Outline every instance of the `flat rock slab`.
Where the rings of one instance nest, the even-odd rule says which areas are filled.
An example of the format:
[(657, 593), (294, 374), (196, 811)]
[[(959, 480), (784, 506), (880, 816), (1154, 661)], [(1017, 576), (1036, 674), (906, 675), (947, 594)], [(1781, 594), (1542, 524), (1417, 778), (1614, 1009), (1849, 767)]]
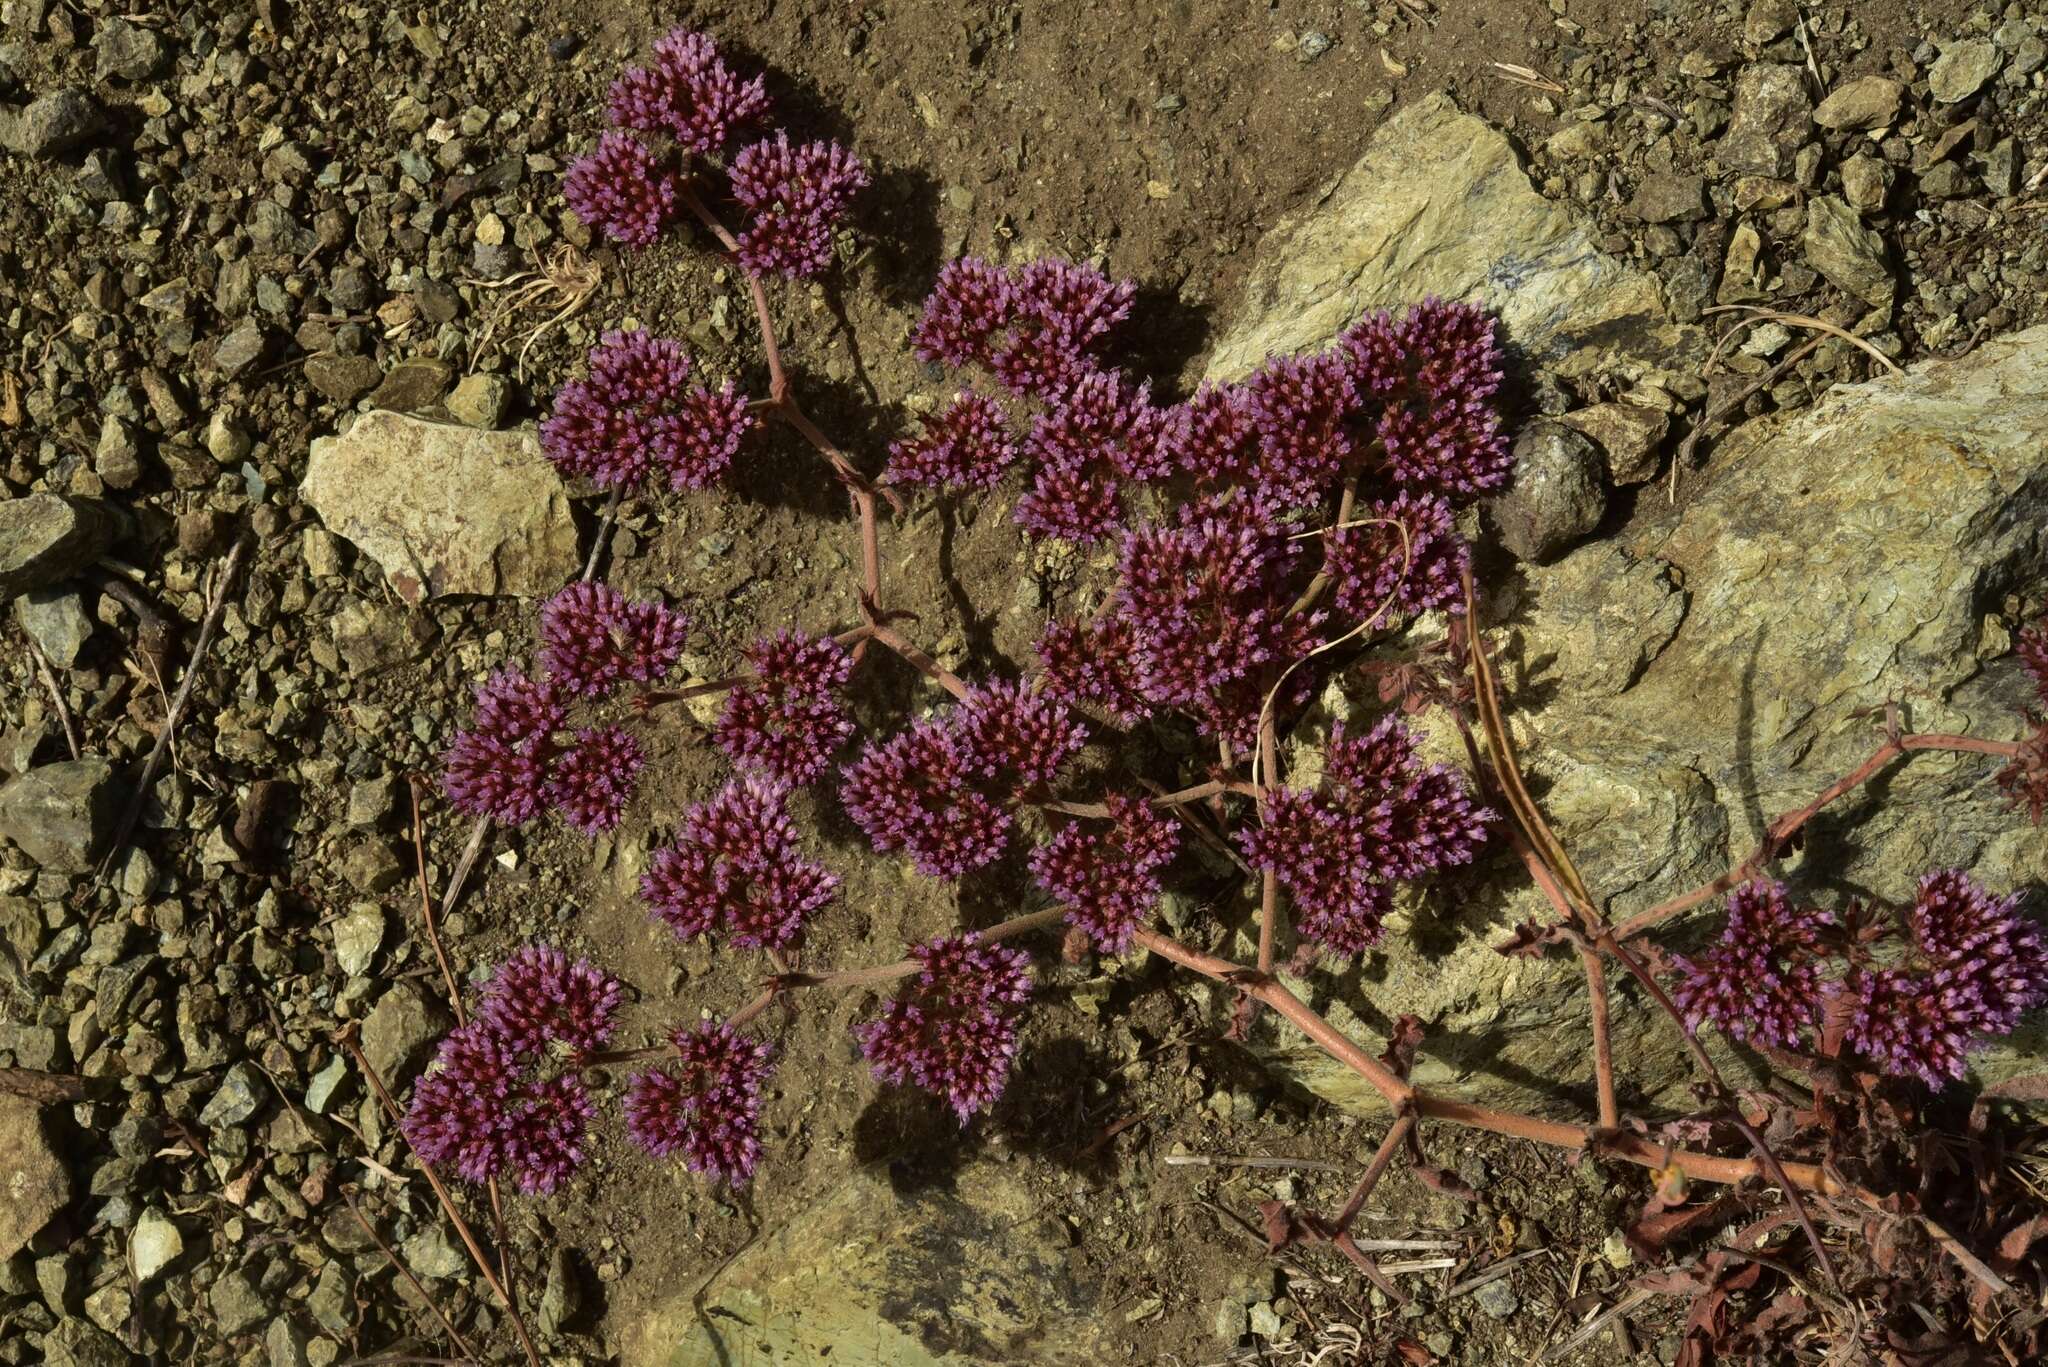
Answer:
[(565, 483), (543, 456), (534, 430), (482, 431), (375, 410), (362, 416), (345, 434), (313, 441), (302, 491), (330, 531), (353, 543), (380, 563), (392, 588), (407, 602), (454, 595), (530, 597), (553, 591), (579, 569), (576, 532)]
[(744, 1362), (832, 1363), (836, 1367), (965, 1367), (1017, 1363), (1104, 1363), (1126, 1360), (1107, 1334), (1097, 1289), (1078, 1280), (1068, 1266), (1064, 1231), (1037, 1214), (1037, 1201), (1012, 1172), (985, 1163), (962, 1173), (949, 1189), (898, 1194), (880, 1174), (859, 1170), (792, 1222), (758, 1240), (719, 1273), (700, 1306), (687, 1289), (627, 1329), (623, 1361), (671, 1367), (715, 1367)]
[(70, 1199), (73, 1191), (70, 1173), (49, 1143), (38, 1106), (24, 1098), (0, 1094), (0, 1259), (12, 1258)]
[(1234, 380), (1256, 369), (1267, 356), (1320, 349), (1367, 311), (1404, 309), (1428, 296), (1480, 302), (1499, 313), (1507, 342), (1538, 366), (1566, 376), (1619, 368), (1636, 377), (1693, 369), (1705, 354), (1699, 330), (1671, 322), (1656, 278), (1596, 249), (1594, 227), (1536, 192), (1505, 135), (1438, 92), (1391, 117), (1374, 135), (1363, 157), (1303, 212), (1281, 220), (1263, 239), (1235, 323), (1211, 355), (1209, 377)]
[(94, 560), (106, 550), (120, 528), (120, 516), (104, 504), (47, 493), (36, 493), (0, 501), (0, 602), (60, 581)]
[(26, 853), (39, 866), (57, 873), (87, 873), (112, 830), (116, 805), (112, 770), (106, 759), (90, 756), (77, 760), (43, 765), (0, 785), (0, 834)]

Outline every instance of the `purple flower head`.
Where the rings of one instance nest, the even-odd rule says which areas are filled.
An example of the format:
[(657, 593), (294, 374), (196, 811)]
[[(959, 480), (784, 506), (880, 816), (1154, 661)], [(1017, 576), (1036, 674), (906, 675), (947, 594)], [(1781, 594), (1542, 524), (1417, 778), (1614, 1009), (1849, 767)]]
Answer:
[(1172, 466), (1191, 479), (1200, 493), (1211, 496), (1231, 487), (1252, 481), (1261, 447), (1258, 424), (1259, 412), (1251, 394), (1241, 386), (1204, 383), (1190, 400), (1167, 411), (1160, 430), (1161, 453)]
[(1913, 942), (1931, 965), (1930, 977), (1948, 1019), (1964, 1032), (1988, 1035), (2010, 1034), (2027, 1011), (2048, 1000), (2048, 945), (2039, 926), (2019, 912), (2020, 896), (1993, 897), (1959, 869), (1924, 875), (1906, 921)]
[(1129, 623), (1121, 616), (1107, 615), (1090, 624), (1049, 621), (1035, 647), (1044, 665), (1039, 681), (1047, 694), (1075, 706), (1093, 706), (1102, 709), (1119, 726), (1131, 726), (1151, 715), (1151, 705), (1138, 693), (1129, 666), (1132, 635)]
[[(1121, 583), (1115, 609), (1129, 637), (1128, 669), (1138, 694), (1154, 706), (1176, 707), (1194, 716), (1203, 731), (1245, 749), (1255, 738), (1257, 718), (1266, 694), (1283, 670), (1315, 649), (1320, 613), (1289, 614), (1302, 550), (1284, 528), (1254, 503), (1240, 499), (1227, 505), (1194, 505), (1183, 511), (1179, 525), (1145, 524), (1126, 535), (1122, 548)], [(1296, 670), (1281, 705), (1297, 702), (1309, 685), (1307, 671)]]
[(526, 946), (501, 964), (487, 985), (476, 1016), (520, 1055), (538, 1055), (551, 1043), (559, 1043), (578, 1055), (595, 1051), (608, 1040), (616, 1027), (616, 1013), (624, 992), (619, 980), (580, 959), (572, 961), (561, 950), (548, 946)]
[(649, 683), (662, 679), (673, 667), (682, 650), (688, 627), (687, 617), (655, 601), (630, 601), (617, 588), (583, 581), (565, 588), (545, 602), (540, 613), (540, 663), (568, 692), (586, 698), (605, 698), (626, 681)]
[(1117, 954), (1128, 948), (1133, 930), (1144, 924), (1158, 903), (1161, 891), (1159, 872), (1173, 857), (1180, 841), (1177, 823), (1141, 799), (1118, 794), (1108, 797), (1108, 824), (1074, 822), (1032, 854), (1030, 866), (1038, 885), (1066, 907), (1066, 923), (1082, 928), (1100, 949)]
[(1251, 865), (1274, 871), (1302, 911), (1301, 935), (1342, 955), (1354, 955), (1378, 942), (1391, 901), (1391, 884), (1471, 861), (1484, 841), (1493, 813), (1475, 803), (1455, 770), (1421, 763), (1413, 734), (1390, 715), (1361, 736), (1336, 726), (1325, 750), (1323, 777), (1316, 790), (1282, 789), (1269, 796), (1259, 827), (1240, 832), (1238, 841)]
[(544, 1194), (555, 1190), (585, 1158), (581, 1140), (596, 1109), (580, 1079), (568, 1074), (542, 1080), (536, 1076), (532, 1058), (480, 1017), (445, 1036), (432, 1069), (417, 1081), (402, 1127), (415, 1152), (424, 1162), (451, 1167), (466, 1180), (481, 1183), (508, 1172), (524, 1194)]
[(669, 135), (687, 152), (708, 157), (721, 152), (735, 129), (756, 122), (766, 113), (768, 102), (761, 77), (742, 83), (719, 56), (714, 41), (702, 34), (677, 29), (654, 44), (654, 59), (648, 66), (628, 69), (610, 88), (607, 115), (619, 127)]
[(1841, 985), (1840, 999), (1844, 1014), (1843, 1041), (1888, 1074), (1918, 1077), (1937, 1090), (1965, 1075), (1968, 1034), (1946, 1011), (1938, 986), (1926, 976), (1898, 969), (1853, 970)]
[(452, 802), (463, 811), (519, 826), (534, 818), (546, 804), (546, 765), (553, 733), (565, 724), (566, 711), (551, 681), (532, 681), (513, 668), (495, 673), (476, 690), (477, 710), (471, 729), (459, 733), (443, 758), (443, 787)]
[(870, 182), (866, 170), (848, 149), (827, 141), (793, 145), (785, 132), (778, 130), (775, 136), (744, 148), (730, 165), (732, 195), (752, 212), (753, 220), (739, 236), (738, 259), (753, 271), (799, 277), (814, 275), (830, 263), (833, 232), (853, 197)]
[(604, 133), (594, 151), (572, 163), (562, 183), (565, 200), (581, 222), (628, 246), (647, 246), (657, 239), (676, 215), (677, 187), (674, 173), (640, 140), (622, 132)]
[(1355, 395), (1349, 367), (1341, 353), (1327, 352), (1305, 356), (1272, 358), (1246, 383), (1247, 399), (1259, 441), (1258, 463), (1254, 475), (1260, 496), (1275, 506), (1312, 504), (1333, 486), (1357, 450), (1350, 422)]
[(998, 482), (1019, 453), (1009, 434), (1002, 408), (990, 398), (970, 392), (961, 394), (916, 437), (892, 443), (883, 479), (892, 484), (933, 488), (988, 489)]
[(654, 853), (639, 888), (652, 913), (684, 940), (718, 930), (736, 947), (784, 948), (799, 939), (807, 919), (833, 899), (840, 881), (835, 875), (799, 855), (797, 832), (784, 806), (789, 788), (775, 781), (739, 780), (688, 812), (675, 843)]
[(553, 413), (540, 426), (543, 453), (567, 476), (586, 476), (602, 488), (622, 488), (640, 484), (655, 465), (672, 470), (685, 466), (678, 449), (681, 413), (691, 366), (681, 343), (640, 332), (608, 331), (589, 355), (590, 378), (565, 384), (556, 394)]
[(671, 490), (679, 492), (709, 488), (725, 476), (756, 421), (744, 394), (729, 379), (716, 391), (702, 386), (693, 387), (680, 401), (673, 429), (654, 451), (654, 460), (667, 476)]
[(555, 759), (548, 781), (547, 797), (572, 827), (589, 836), (616, 827), (632, 794), (638, 773), (645, 762), (645, 751), (637, 739), (617, 726), (581, 729)]
[(658, 1158), (681, 1153), (688, 1169), (736, 1186), (749, 1180), (759, 1159), (761, 1093), (773, 1071), (773, 1047), (719, 1024), (705, 1023), (676, 1030), (672, 1039), (678, 1058), (673, 1066), (633, 1076), (623, 1105), (630, 1138)]
[(1817, 1022), (1822, 993), (1817, 951), (1820, 929), (1833, 920), (1826, 912), (1792, 906), (1782, 884), (1753, 880), (1730, 893), (1723, 931), (1717, 943), (1699, 957), (1673, 956), (1677, 977), (1672, 995), (1693, 1030), (1708, 1021), (1730, 1037), (1766, 1047), (1799, 1047)]
[(918, 355), (929, 361), (986, 367), (1013, 393), (1054, 400), (1083, 375), (1099, 369), (1093, 353), (1100, 340), (1129, 313), (1136, 289), (1130, 282), (1112, 282), (1094, 268), (1046, 258), (1008, 271), (976, 258), (960, 258), (942, 268), (912, 341)]
[(1376, 429), (1390, 477), (1418, 493), (1437, 493), (1459, 504), (1505, 483), (1513, 463), (1493, 400), (1501, 379), (1501, 361), (1492, 318), (1474, 306), (1430, 300), (1414, 308), (1398, 321), (1381, 314), (1364, 319), (1341, 338), (1358, 396), (1382, 404)]
[(754, 677), (729, 692), (713, 733), (717, 744), (740, 768), (770, 775), (792, 785), (807, 784), (820, 775), (856, 728), (838, 691), (850, 680), (853, 658), (831, 637), (813, 637), (785, 628), (748, 646), (745, 655)]
[(969, 773), (1012, 791), (1050, 785), (1062, 764), (1085, 747), (1089, 733), (1058, 699), (1007, 681), (995, 681), (978, 688), (959, 704), (948, 724), (958, 740), (957, 749)]
[(1171, 460), (1159, 445), (1165, 414), (1150, 404), (1148, 383), (1133, 385), (1113, 371), (1089, 371), (1078, 376), (1033, 426), (1025, 444), (1038, 469), (1032, 488), (1017, 504), (1015, 519), (1032, 533), (1089, 544), (1116, 532), (1123, 522), (1119, 484), (1159, 479), (1172, 472)]
[(982, 943), (973, 933), (936, 939), (911, 950), (924, 968), (885, 1008), (880, 1018), (855, 1028), (863, 1051), (878, 1080), (897, 1085), (914, 1085), (943, 1096), (963, 1124), (994, 1101), (1002, 1092), (1016, 1048), (1016, 1008), (1030, 997), (1029, 957), (1012, 947)]
[(918, 356), (926, 361), (957, 366), (987, 365), (993, 356), (992, 343), (1007, 324), (1014, 302), (1014, 288), (1006, 271), (978, 258), (964, 257), (949, 262), (941, 269), (911, 340)]
[(871, 742), (854, 763), (844, 769), (843, 801), (850, 817), (863, 829), (878, 852), (903, 849), (921, 873), (948, 880), (991, 863), (1004, 852), (1012, 822), (1009, 813), (972, 785), (981, 770), (954, 729), (927, 719), (884, 742)]
[(1375, 616), (1383, 627), (1437, 607), (1457, 611), (1462, 607), (1462, 574), (1469, 562), (1469, 546), (1455, 530), (1450, 506), (1442, 497), (1404, 492), (1371, 505), (1358, 517), (1386, 520), (1338, 529), (1329, 535), (1325, 560), (1334, 588), (1333, 601), (1340, 616), (1360, 622)]

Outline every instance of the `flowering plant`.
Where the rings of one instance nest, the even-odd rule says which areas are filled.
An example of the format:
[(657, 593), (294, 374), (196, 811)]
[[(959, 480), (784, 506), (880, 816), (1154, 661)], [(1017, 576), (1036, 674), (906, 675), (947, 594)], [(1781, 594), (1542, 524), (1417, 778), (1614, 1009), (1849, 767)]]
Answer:
[[(1273, 358), (1249, 378), (1173, 401), (1110, 363), (1136, 289), (1086, 264), (958, 259), (941, 269), (910, 342), (921, 359), (955, 370), (966, 387), (870, 475), (809, 418), (782, 366), (765, 278), (822, 272), (867, 176), (850, 150), (773, 130), (726, 156), (770, 118), (761, 80), (742, 80), (702, 35), (674, 33), (612, 88), (608, 131), (563, 187), (579, 218), (631, 249), (692, 217), (739, 268), (755, 305), (768, 376), (763, 397), (697, 384), (680, 343), (636, 332), (606, 333), (541, 428), (548, 458), (621, 499), (716, 486), (764, 418), (808, 441), (847, 495), (860, 528), (860, 621), (831, 634), (782, 625), (745, 648), (743, 673), (665, 691), (691, 625), (685, 613), (586, 581), (542, 605), (534, 669), (505, 668), (478, 687), (475, 719), (448, 750), (442, 783), (453, 804), (484, 822), (526, 823), (551, 810), (585, 834), (625, 822), (648, 751), (633, 732), (684, 696), (724, 693), (710, 736), (736, 772), (688, 811), (639, 884), (649, 914), (680, 936), (769, 961), (760, 993), (722, 1020), (666, 1024), (659, 1043), (605, 1054), (622, 993), (614, 979), (550, 950), (524, 949), (505, 964), (415, 1088), (405, 1130), (423, 1161), (545, 1193), (574, 1172), (596, 1104), (582, 1069), (645, 1061), (624, 1087), (625, 1132), (644, 1150), (727, 1184), (749, 1181), (761, 1163), (775, 1047), (753, 1027), (770, 1005), (811, 989), (892, 989), (852, 1040), (880, 1082), (932, 1091), (967, 1125), (1002, 1096), (1032, 992), (1032, 955), (1011, 941), (1064, 921), (1069, 954), (1147, 952), (1237, 991), (1236, 1033), (1269, 1008), (1359, 1074), (1388, 1101), (1395, 1124), (1342, 1216), (1268, 1212), (1274, 1241), (1328, 1240), (1391, 1291), (1347, 1229), (1387, 1162), (1431, 1119), (1582, 1148), (1685, 1179), (1776, 1182), (1798, 1207), (1807, 1192), (1878, 1203), (1810, 1162), (1783, 1161), (1747, 1122), (1695, 1032), (1940, 1086), (1962, 1076), (1972, 1042), (2006, 1032), (2048, 995), (2048, 943), (2018, 905), (1953, 870), (1930, 873), (1892, 926), (1807, 907), (1764, 868), (1819, 808), (1915, 749), (2004, 756), (2003, 785), (2038, 821), (2048, 803), (2048, 720), (2019, 743), (1902, 734), (1895, 722), (1865, 768), (1775, 826), (1758, 854), (1707, 887), (1610, 925), (1522, 784), (1476, 610), (1467, 510), (1512, 470), (1496, 401), (1502, 365), (1492, 319), (1473, 305), (1435, 301), (1359, 320), (1319, 353)], [(1409, 1080), (1415, 1023), (1379, 1058), (1343, 1038), (1278, 976), (1282, 948), (1347, 963), (1383, 941), (1396, 895), (1511, 844), (1558, 910), (1555, 925), (1526, 927), (1504, 953), (1569, 944), (1586, 964), (1598, 1117), (1579, 1126), (1484, 1110), (1429, 1092)], [(1113, 546), (1117, 583), (1093, 615), (1049, 622), (1024, 676), (968, 682), (942, 667), (895, 627), (879, 553), (885, 503), (986, 492), (1016, 476), (1015, 518), (1029, 537)], [(832, 913), (840, 878), (808, 848), (790, 805), (803, 789), (840, 806), (879, 854), (902, 854), (922, 877), (954, 881), (1018, 851), (1046, 905), (985, 928), (947, 927), (894, 964), (819, 973), (801, 965), (807, 927)], [(1447, 626), (1445, 649), (1406, 668), (1395, 702), (1444, 704), (1467, 742), (1472, 771), (1425, 759), (1420, 737), (1395, 715), (1332, 730), (1314, 784), (1287, 783), (1278, 748), (1347, 646), (1428, 615)], [(1607, 965), (1633, 975), (1685, 1031), (1713, 1105), (1747, 1140), (1734, 1156), (1654, 1140), (1622, 1117), (1608, 1038)], [(1224, 852), (1258, 879), (1258, 958), (1234, 964), (1161, 931), (1157, 909), (1188, 836)], [(947, 706), (862, 741), (846, 697), (864, 660), (897, 655), (952, 695)], [(1174, 791), (1142, 779), (1136, 734), (1189, 726), (1216, 749), (1216, 763)], [(1666, 959), (1645, 938), (1657, 923), (1727, 893), (1726, 924), (1711, 947)], [(624, 691), (639, 705), (636, 723), (571, 723)], [(2019, 645), (2048, 705), (2048, 632), (2036, 628)]]

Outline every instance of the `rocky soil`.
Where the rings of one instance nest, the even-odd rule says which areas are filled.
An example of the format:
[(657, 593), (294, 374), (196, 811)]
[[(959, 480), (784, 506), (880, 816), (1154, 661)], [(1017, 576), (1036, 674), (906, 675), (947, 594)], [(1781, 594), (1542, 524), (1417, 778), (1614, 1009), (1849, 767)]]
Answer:
[[(380, 1353), (446, 1356), (443, 1312), (494, 1360), (517, 1360), (510, 1327), (336, 1037), (353, 1029), (375, 1069), (402, 1089), (450, 1018), (420, 914), (411, 802), (484, 671), (528, 651), (532, 600), (579, 570), (600, 505), (538, 461), (531, 423), (599, 330), (631, 321), (683, 335), (711, 373), (760, 380), (745, 294), (699, 243), (623, 258), (594, 244), (561, 204), (559, 170), (594, 138), (604, 84), (677, 13), (625, 2), (427, 5), (0, 2), (0, 1073), (0, 1363), (337, 1362)], [(821, 421), (865, 460), (944, 388), (903, 349), (915, 305), (946, 255), (1067, 253), (1142, 282), (1142, 367), (1169, 389), (1325, 338), (1357, 310), (1437, 291), (1493, 301), (1515, 346), (1519, 481), (1487, 515), (1520, 720), (1563, 825), (1623, 910), (1747, 847), (1756, 819), (1809, 792), (1859, 745), (1855, 709), (1902, 696), (1931, 724), (2010, 734), (2006, 632), (2043, 604), (2048, 290), (2048, 16), (2023, 4), (1500, 0), (1473, 4), (773, 5), (765, 0), (689, 11), (761, 67), (795, 123), (850, 140), (878, 173), (830, 285), (777, 291), (793, 363)], [(860, 1000), (811, 1008), (787, 1026), (764, 1175), (746, 1194), (715, 1192), (603, 1140), (592, 1172), (552, 1201), (508, 1201), (512, 1280), (541, 1349), (556, 1362), (771, 1362), (829, 1347), (836, 1363), (1382, 1361), (1397, 1339), (1443, 1362), (1525, 1361), (1600, 1306), (1631, 1260), (1615, 1232), (1635, 1179), (1505, 1143), (1432, 1141), (1485, 1199), (1476, 1210), (1398, 1177), (1374, 1199), (1372, 1234), (1420, 1240), (1402, 1309), (1312, 1252), (1269, 1259), (1255, 1230), (1261, 1199), (1339, 1200), (1384, 1125), (1283, 1050), (1225, 1045), (1226, 1004), (1148, 964), (1050, 967), (1011, 1098), (975, 1132), (862, 1076), (847, 1040)], [(613, 581), (689, 603), (699, 626), (686, 667), (712, 678), (761, 627), (852, 621), (851, 526), (802, 449), (763, 445), (736, 493), (630, 504), (606, 564)], [(635, 1026), (736, 1005), (751, 984), (653, 930), (626, 894), (649, 846), (717, 774), (687, 723), (657, 741), (658, 779), (615, 841), (497, 835), (441, 935), (465, 978), (537, 936), (601, 958), (635, 987)], [(1501, 981), (1483, 938), (1527, 912), (1488, 870), (1459, 924), (1417, 918), (1360, 977), (1309, 985), (1371, 1033), (1402, 1009), (1425, 1011), (1429, 1079), (1559, 1109), (1583, 1099), (1569, 975)], [(892, 592), (949, 665), (1022, 659), (1045, 608), (1084, 595), (1103, 568), (1029, 553), (999, 496), (977, 511), (916, 506), (888, 533)], [(1965, 768), (1893, 792), (1905, 814), (1829, 832), (1856, 878), (1880, 886), (1933, 859), (1968, 860), (2015, 887), (2048, 875)], [(874, 859), (832, 812), (818, 815), (856, 915), (819, 939), (820, 962), (866, 963), (942, 926), (1014, 913), (1011, 886), (949, 894)], [(1574, 1360), (1670, 1359), (1673, 1321), (1653, 1302)], [(1638, 1011), (1632, 1068), (1644, 1107), (1683, 1089), (1677, 1052)], [(469, 833), (425, 788), (425, 877), (442, 887)], [(1170, 905), (1178, 929), (1214, 945), (1240, 932), (1247, 908), (1223, 896)], [(925, 698), (906, 670), (862, 693), (862, 723), (888, 728)]]

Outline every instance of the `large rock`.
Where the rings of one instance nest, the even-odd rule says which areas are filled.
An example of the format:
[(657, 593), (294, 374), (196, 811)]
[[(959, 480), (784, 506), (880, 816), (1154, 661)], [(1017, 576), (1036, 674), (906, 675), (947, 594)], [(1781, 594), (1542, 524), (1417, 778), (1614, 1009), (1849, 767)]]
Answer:
[(43, 868), (62, 873), (87, 873), (110, 832), (114, 819), (115, 797), (111, 766), (103, 758), (92, 757), (41, 766), (0, 785), (0, 833)]
[(11, 1258), (72, 1198), (71, 1174), (48, 1141), (38, 1106), (24, 1098), (0, 1093), (0, 1260)]
[(973, 1367), (978, 1364), (1107, 1362), (1129, 1360), (1104, 1331), (1095, 1288), (1077, 1279), (1038, 1210), (1040, 1203), (1011, 1170), (987, 1164), (959, 1173), (952, 1189), (898, 1195), (883, 1176), (859, 1171), (796, 1219), (757, 1241), (718, 1274), (700, 1307), (687, 1289), (628, 1329), (621, 1360), (646, 1367), (715, 1367), (742, 1362), (828, 1362), (837, 1367)]
[(490, 433), (376, 410), (361, 417), (344, 435), (313, 441), (302, 492), (329, 529), (377, 559), (393, 589), (408, 602), (448, 595), (533, 596), (558, 588), (579, 569), (576, 532), (565, 484), (542, 455), (533, 430)]
[(99, 557), (107, 548), (119, 528), (119, 516), (104, 505), (47, 493), (37, 493), (0, 501), (0, 602), (62, 580)]
[[(2048, 326), (1985, 343), (1963, 359), (1918, 365), (1904, 377), (1834, 390), (1809, 412), (1746, 426), (1724, 439), (1681, 503), (1619, 544), (1593, 543), (1547, 568), (1524, 566), (1525, 586), (1492, 602), (1513, 724), (1538, 798), (1607, 913), (1618, 920), (1706, 881), (1750, 853), (1769, 819), (1799, 806), (1860, 763), (1880, 741), (1871, 713), (1898, 701), (1911, 729), (2015, 738), (2030, 691), (1992, 614), (2016, 599), (2039, 603), (2048, 558)], [(1478, 1101), (1556, 1111), (1581, 1109), (1590, 1097), (1585, 991), (1575, 957), (1503, 958), (1490, 948), (1522, 920), (1551, 913), (1505, 859), (1493, 874), (1400, 918), (1380, 951), (1342, 979), (1316, 973), (1302, 989), (1375, 1050), (1393, 1016), (1414, 1011), (1428, 1026), (1417, 1079)], [(1905, 901), (1923, 871), (1961, 865), (1999, 892), (2048, 883), (2048, 841), (2001, 800), (1992, 758), (1935, 752), (1894, 765), (1878, 788), (1829, 808), (1777, 870), (1796, 890), (1830, 903), (1856, 894)], [(1614, 1022), (1616, 1057), (1637, 1105), (1682, 1107), (1691, 1070), (1671, 1023), (1630, 987), (1620, 988)], [(1377, 1107), (1357, 1081), (1268, 1019), (1253, 1043), (1286, 1073), (1339, 1105)], [(1983, 1081), (2039, 1069), (2048, 1038), (2038, 1014), (2025, 1030), (1973, 1058)], [(1665, 944), (1695, 945), (1720, 919), (1713, 903), (1666, 926)], [(1456, 737), (1438, 733), (1441, 757), (1458, 758)], [(1715, 1043), (1738, 1077), (1747, 1061)]]
[(1671, 322), (1656, 278), (1596, 249), (1596, 228), (1535, 191), (1504, 134), (1434, 93), (1392, 118), (1375, 133), (1362, 159), (1338, 178), (1308, 209), (1277, 224), (1262, 240), (1243, 303), (1207, 367), (1212, 378), (1240, 378), (1270, 355), (1319, 349), (1364, 312), (1407, 307), (1428, 295), (1481, 301), (1499, 314), (1508, 344), (1531, 362), (1565, 376), (1609, 371), (1633, 381), (1695, 370), (1706, 354), (1698, 330)]
[(30, 157), (45, 158), (57, 156), (90, 141), (104, 125), (104, 113), (91, 97), (80, 89), (65, 86), (18, 109), (0, 106), (0, 148)]

